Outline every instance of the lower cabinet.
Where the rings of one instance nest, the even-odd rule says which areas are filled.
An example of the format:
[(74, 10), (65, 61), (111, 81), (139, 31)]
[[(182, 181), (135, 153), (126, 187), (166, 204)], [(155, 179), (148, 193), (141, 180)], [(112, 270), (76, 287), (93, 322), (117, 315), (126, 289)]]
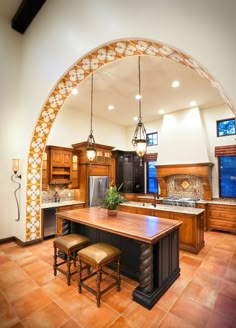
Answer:
[(208, 229), (212, 229), (226, 231), (236, 233), (236, 207), (235, 205), (215, 204), (208, 203), (207, 214), (207, 223)]
[[(57, 208), (57, 213), (60, 212), (65, 211), (72, 210), (80, 208), (83, 208), (84, 206), (84, 204), (75, 204), (77, 205), (72, 205), (62, 206)], [(59, 236), (63, 234), (63, 222), (62, 218), (56, 218), (56, 235)]]
[(191, 214), (174, 212), (170, 211), (160, 210), (153, 208), (139, 207), (124, 205), (119, 206), (119, 210), (127, 212), (145, 215), (155, 216), (157, 217), (175, 220), (182, 221), (182, 225), (180, 226), (179, 233), (179, 243), (180, 249), (187, 250), (192, 252), (197, 253), (204, 247), (204, 218), (203, 213), (197, 214)]

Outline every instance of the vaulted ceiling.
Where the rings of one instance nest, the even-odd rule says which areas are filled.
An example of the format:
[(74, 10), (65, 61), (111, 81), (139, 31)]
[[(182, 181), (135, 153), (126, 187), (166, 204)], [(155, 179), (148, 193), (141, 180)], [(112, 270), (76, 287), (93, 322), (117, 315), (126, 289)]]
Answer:
[[(195, 106), (190, 103), (195, 100), (197, 107), (202, 108), (212, 107), (223, 104), (223, 100), (217, 90), (195, 72), (186, 67), (171, 60), (161, 57), (141, 56), (141, 83), (142, 105), (142, 117), (144, 122), (151, 121), (160, 118), (164, 114), (159, 111), (163, 110), (165, 114), (185, 109)], [(93, 105), (94, 115), (122, 125), (134, 125), (133, 118), (138, 115), (138, 103), (134, 96), (138, 93), (138, 58), (134, 56), (121, 59), (106, 65), (94, 73), (94, 86)], [(9, 0), (0, 2), (0, 15), (8, 19), (13, 29), (22, 34), (24, 34), (31, 22), (46, 0)], [(91, 78), (87, 77), (77, 88), (78, 94), (70, 96), (63, 107), (69, 108), (75, 111), (83, 111), (90, 112), (91, 86)], [(177, 79), (181, 85), (177, 88), (174, 88), (170, 85)], [(108, 110), (108, 105), (114, 105), (114, 110)]]

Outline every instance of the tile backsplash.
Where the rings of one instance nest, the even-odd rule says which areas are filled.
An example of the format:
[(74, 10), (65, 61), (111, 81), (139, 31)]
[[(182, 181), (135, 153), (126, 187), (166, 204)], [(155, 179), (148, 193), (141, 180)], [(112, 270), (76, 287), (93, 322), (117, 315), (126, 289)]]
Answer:
[(42, 191), (41, 199), (42, 203), (54, 202), (55, 200), (55, 193), (57, 192), (61, 201), (74, 200), (74, 191), (73, 189), (69, 189), (61, 188), (57, 186), (56, 186), (46, 191)]

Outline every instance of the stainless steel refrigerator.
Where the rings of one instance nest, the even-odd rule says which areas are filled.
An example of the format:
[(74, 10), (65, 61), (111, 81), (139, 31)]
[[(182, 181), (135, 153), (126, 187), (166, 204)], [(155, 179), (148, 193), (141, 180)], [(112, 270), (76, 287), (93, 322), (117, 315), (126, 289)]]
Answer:
[(101, 204), (101, 202), (105, 195), (106, 190), (108, 187), (108, 176), (90, 176), (89, 179), (89, 206), (100, 206)]

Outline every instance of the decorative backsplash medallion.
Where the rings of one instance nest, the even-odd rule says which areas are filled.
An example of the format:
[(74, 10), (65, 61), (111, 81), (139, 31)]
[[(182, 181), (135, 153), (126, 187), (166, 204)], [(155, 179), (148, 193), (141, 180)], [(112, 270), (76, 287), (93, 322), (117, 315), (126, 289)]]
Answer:
[(81, 59), (76, 62), (73, 66), (69, 68), (58, 82), (46, 100), (36, 124), (31, 142), (28, 156), (26, 202), (26, 241), (37, 239), (41, 237), (41, 209), (40, 205), (41, 201), (41, 172), (43, 153), (46, 146), (46, 142), (51, 128), (58, 113), (67, 98), (71, 93), (73, 89), (89, 75), (104, 65), (116, 60), (129, 56), (147, 55), (164, 57), (179, 63), (195, 71), (202, 77), (208, 80), (211, 85), (217, 89), (229, 107), (233, 109), (232, 105), (225, 95), (221, 87), (207, 71), (207, 70), (191, 57), (180, 51), (163, 43), (146, 40), (122, 40), (110, 43), (98, 48), (87, 54)]
[(200, 177), (188, 175), (172, 175), (167, 178), (167, 192), (168, 196), (181, 197), (185, 197), (198, 198), (202, 199), (203, 197), (204, 192), (202, 182)]

